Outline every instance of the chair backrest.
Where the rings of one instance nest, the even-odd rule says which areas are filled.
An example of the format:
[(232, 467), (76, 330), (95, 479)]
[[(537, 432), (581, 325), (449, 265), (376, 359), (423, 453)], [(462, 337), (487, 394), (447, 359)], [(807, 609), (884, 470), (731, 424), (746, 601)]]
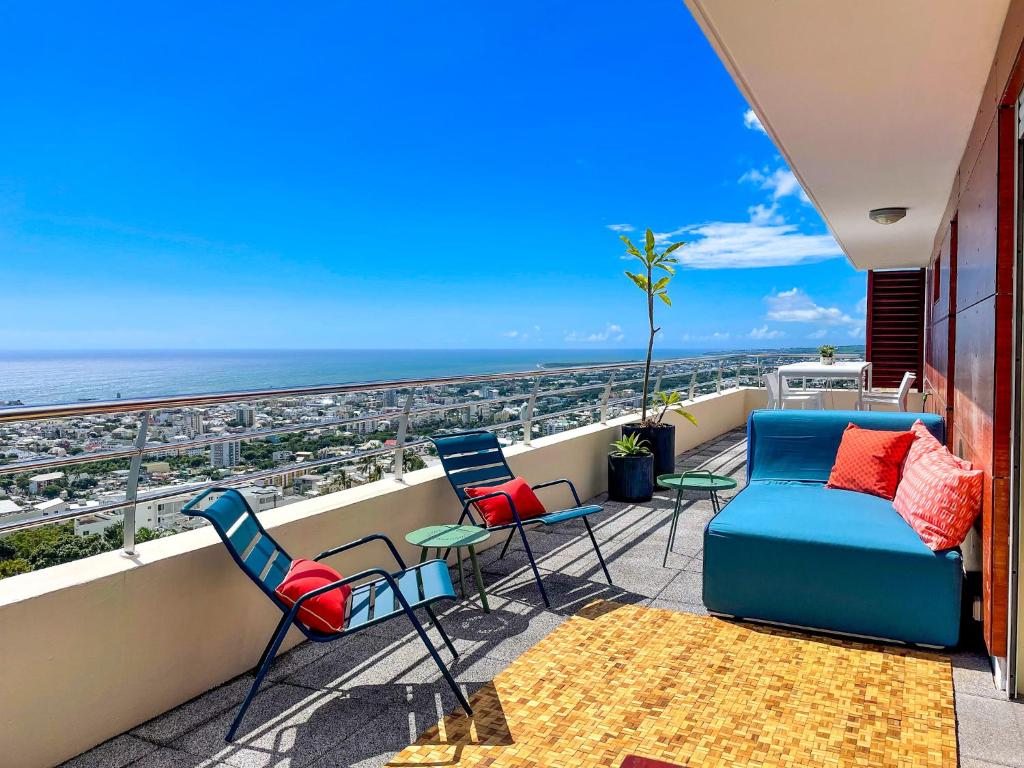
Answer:
[[(264, 529), (243, 495), (235, 489), (213, 488), (204, 492), (184, 506), (182, 511), (189, 515), (204, 518), (213, 526), (236, 563), (279, 607), (283, 606), (274, 593), (275, 588), (282, 582), (293, 560)], [(202, 510), (199, 505), (211, 494), (221, 494), (218, 498)]]
[(436, 435), (431, 438), (435, 446), (445, 472), (461, 503), (466, 501), (465, 488), (482, 485), (489, 486), (503, 483), (514, 478), (513, 474), (506, 461), (496, 435), (485, 430), (468, 431)]
[(905, 372), (900, 384), (897, 395), (897, 401), (901, 409), (905, 411), (907, 398), (911, 387), (916, 379), (916, 374), (912, 372)]
[(777, 407), (780, 401), (779, 382), (779, 376), (777, 373), (769, 372), (762, 376), (768, 396), (768, 401), (767, 408), (772, 409)]

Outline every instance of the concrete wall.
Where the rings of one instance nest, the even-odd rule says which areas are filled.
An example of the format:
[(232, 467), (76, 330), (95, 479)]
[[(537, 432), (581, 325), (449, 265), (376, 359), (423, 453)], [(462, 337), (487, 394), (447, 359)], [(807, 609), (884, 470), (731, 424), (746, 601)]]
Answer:
[[(0, 581), (0, 762), (11, 768), (54, 765), (155, 716), (253, 667), (280, 614), (231, 562), (212, 529), (204, 528), (140, 545), (134, 558), (115, 552)], [(265, 526), (293, 556), (311, 556), (326, 548), (378, 530), (388, 534), (411, 560), (419, 555), (404, 542), (404, 533), (425, 525), (455, 520), (459, 511), (451, 488), (438, 467), (407, 473), (404, 483), (386, 480), (274, 510), (260, 516)], [(618, 435), (623, 418), (604, 426), (595, 425), (535, 441), (532, 447), (517, 446), (506, 452), (513, 471), (536, 482), (565, 475), (575, 482), (583, 499), (605, 492), (607, 444)], [(677, 424), (677, 451), (685, 450), (744, 423), (749, 409), (762, 402), (763, 392), (742, 389), (700, 398), (688, 408), (699, 420), (698, 428), (672, 414), (668, 418)], [(344, 573), (387, 562), (386, 551), (372, 547), (331, 563)], [(568, 504), (568, 491), (553, 489), (542, 491), (546, 505)]]

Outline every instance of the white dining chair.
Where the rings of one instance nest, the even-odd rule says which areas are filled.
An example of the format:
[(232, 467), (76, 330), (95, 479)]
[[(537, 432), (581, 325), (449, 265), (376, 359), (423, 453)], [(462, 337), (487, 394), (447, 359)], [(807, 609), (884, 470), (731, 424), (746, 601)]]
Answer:
[(906, 412), (909, 392), (911, 387), (916, 379), (916, 374), (906, 371), (896, 392), (888, 392), (868, 391), (863, 394), (863, 402), (865, 410), (871, 410), (871, 404), (892, 406), (902, 412)]
[(768, 395), (768, 409), (784, 409), (787, 403), (795, 405), (799, 404), (801, 409), (805, 409), (809, 406), (815, 409), (824, 409), (824, 403), (821, 392), (813, 392), (797, 393), (790, 390), (784, 379), (777, 372), (763, 373), (763, 379)]

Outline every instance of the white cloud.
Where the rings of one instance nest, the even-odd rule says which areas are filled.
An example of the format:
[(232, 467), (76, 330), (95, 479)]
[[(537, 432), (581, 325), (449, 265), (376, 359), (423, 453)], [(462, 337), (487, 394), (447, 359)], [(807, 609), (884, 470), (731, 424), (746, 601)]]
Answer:
[(731, 338), (731, 333), (727, 332), (715, 332), (708, 334), (699, 334), (683, 333), (680, 337), (680, 341), (687, 342), (726, 341)]
[(743, 117), (743, 121), (746, 128), (766, 134), (766, 130), (758, 117), (753, 110), (748, 108), (744, 113)]
[(748, 210), (752, 224), (761, 225), (779, 225), (785, 223), (784, 217), (778, 212), (778, 203), (776, 202), (769, 206), (762, 204), (751, 206)]
[(857, 315), (864, 316), (866, 315), (867, 305), (867, 300), (866, 296), (859, 300), (855, 308), (855, 312)]
[(614, 232), (621, 233), (626, 233), (634, 231), (634, 227), (632, 225), (623, 223), (624, 224), (610, 224), (606, 225), (606, 228)]
[(768, 306), (767, 319), (782, 322), (800, 322), (831, 326), (855, 326), (861, 322), (836, 307), (827, 307), (816, 304), (807, 293), (796, 287), (789, 290), (775, 293), (764, 298)]
[(747, 182), (757, 185), (760, 189), (770, 192), (773, 201), (790, 196), (796, 196), (803, 202), (809, 205), (810, 201), (794, 174), (786, 168), (777, 168), (773, 171), (765, 168), (761, 170), (752, 169), (743, 174), (740, 178), (740, 182)]
[(866, 309), (866, 301), (858, 302), (855, 317), (834, 306), (829, 307), (817, 304), (810, 296), (800, 289), (795, 287), (790, 290), (774, 293), (764, 298), (768, 306), (767, 319), (782, 322), (806, 323), (823, 326), (809, 334), (809, 338), (819, 339), (838, 331), (833, 329), (845, 328), (851, 338), (863, 338), (865, 331), (865, 321), (862, 310)]
[(770, 340), (778, 338), (785, 335), (782, 331), (775, 329), (771, 329), (766, 325), (753, 328), (748, 335), (751, 339), (760, 340)]
[(566, 333), (564, 340), (566, 342), (579, 342), (594, 343), (610, 341), (618, 342), (624, 340), (624, 334), (621, 327), (617, 324), (608, 323), (603, 331), (588, 333), (582, 333), (574, 331)]
[(842, 251), (830, 235), (808, 235), (800, 232), (796, 225), (783, 223), (767, 224), (752, 222), (710, 222), (656, 234), (656, 240), (660, 246), (681, 238), (687, 241), (687, 245), (673, 253), (684, 267), (699, 269), (730, 269), (787, 266), (817, 262), (843, 256)]
[(500, 336), (510, 339), (514, 339), (522, 341), (526, 341), (532, 337), (539, 337), (541, 329), (539, 325), (534, 325), (530, 331), (523, 331), (514, 329), (502, 332)]

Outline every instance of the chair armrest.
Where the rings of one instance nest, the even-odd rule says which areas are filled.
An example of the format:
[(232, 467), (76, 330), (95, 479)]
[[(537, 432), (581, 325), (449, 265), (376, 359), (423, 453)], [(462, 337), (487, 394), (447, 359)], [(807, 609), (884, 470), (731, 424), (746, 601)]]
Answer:
[(565, 484), (568, 485), (577, 507), (581, 506), (581, 501), (574, 485), (571, 481), (565, 478), (558, 479), (530, 486), (532, 490), (536, 490), (561, 484)]
[(491, 493), (476, 497), (469, 497), (463, 504), (463, 511), (460, 520), (460, 524), (463, 517), (468, 516), (473, 523), (477, 524), (468, 507), (480, 501), (504, 496), (508, 502), (514, 518), (517, 524), (521, 524), (521, 520), (512, 497), (506, 491), (496, 491)]
[(316, 556), (313, 560), (318, 562), (326, 558), (371, 542), (378, 540), (384, 541), (400, 568), (406, 569), (407, 567), (394, 544), (387, 536), (381, 533), (376, 533), (334, 548), (325, 551)]

